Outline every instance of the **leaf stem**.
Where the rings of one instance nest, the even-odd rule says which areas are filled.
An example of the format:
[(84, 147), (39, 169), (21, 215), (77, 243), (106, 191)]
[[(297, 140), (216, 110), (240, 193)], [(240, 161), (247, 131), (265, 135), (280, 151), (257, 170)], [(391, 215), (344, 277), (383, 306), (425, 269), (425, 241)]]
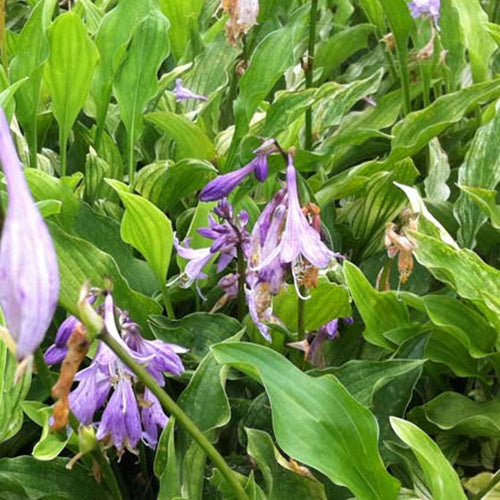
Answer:
[(243, 251), (240, 245), (238, 245), (237, 250), (237, 259), (238, 281), (238, 290), (237, 311), (238, 319), (241, 323), (246, 313), (246, 301), (245, 290), (246, 272), (244, 256)]
[[(297, 305), (297, 315), (298, 335), (298, 341), (301, 341), (305, 339), (305, 300), (298, 296), (297, 299), (298, 300)], [(301, 292), (302, 294), (302, 289)]]
[[(309, 28), (308, 53), (305, 68), (304, 67), (305, 75), (305, 83), (306, 89), (313, 87), (313, 81), (315, 49), (316, 28), (318, 4), (318, 0), (311, 0), (311, 4)], [(313, 141), (312, 134), (312, 107), (308, 107), (305, 112), (305, 150), (311, 150)]]
[(169, 294), (167, 288), (166, 290), (166, 285), (162, 285), (162, 295), (163, 301), (168, 318), (172, 320), (175, 320), (175, 314)]
[(68, 139), (65, 132), (64, 133), (60, 127), (59, 134), (60, 159), (60, 176), (62, 177), (66, 176), (67, 170), (67, 145)]
[(238, 479), (222, 456), (202, 432), (190, 418), (176, 403), (167, 393), (163, 391), (146, 369), (134, 360), (126, 351), (109, 333), (104, 330), (99, 337), (157, 398), (162, 406), (170, 415), (174, 416), (176, 420), (191, 436), (196, 441), (219, 470), (233, 490), (236, 498), (240, 500), (248, 500), (248, 497)]
[(135, 170), (134, 157), (134, 148), (133, 133), (129, 133), (128, 136), (127, 143), (128, 141), (128, 160), (129, 184), (132, 188), (134, 181)]

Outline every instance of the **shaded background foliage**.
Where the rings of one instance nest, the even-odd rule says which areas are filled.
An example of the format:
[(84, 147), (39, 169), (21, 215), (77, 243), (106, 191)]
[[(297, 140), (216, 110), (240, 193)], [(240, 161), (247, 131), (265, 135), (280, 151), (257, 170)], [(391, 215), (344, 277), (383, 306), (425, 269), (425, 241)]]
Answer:
[[(427, 45), (432, 35), (429, 19), (413, 19), (404, 0), (319, 0), (312, 83), (306, 89), (303, 58), (308, 46), (311, 1), (270, 0), (262, 3), (257, 24), (236, 47), (227, 42), (218, 0), (78, 0), (69, 11), (54, 0), (11, 1), (7, 4), (0, 73), (0, 103), (10, 116), (29, 186), (49, 224), (61, 268), (60, 306), (45, 344), (49, 345), (66, 312), (74, 313), (81, 284), (88, 278), (97, 287), (111, 275), (116, 303), (141, 325), (145, 335), (189, 347), (184, 375), (168, 379), (168, 391), (225, 456), (252, 498), (396, 498), (399, 493), (407, 498), (481, 498), (500, 464), (499, 344), (500, 307), (498, 183), (500, 179), (499, 3), (495, 1), (444, 0), (432, 52)], [(339, 338), (324, 345), (322, 369), (307, 364), (287, 343), (296, 339), (296, 302), (292, 285), (275, 298), (275, 310), (284, 326), (273, 331), (273, 344), (266, 344), (248, 318), (237, 322), (232, 302), (215, 315), (209, 311), (221, 296), (214, 267), (202, 285), (208, 300), (202, 303), (194, 291), (164, 285), (185, 268), (184, 260), (172, 254), (174, 234), (191, 237), (194, 249), (207, 245), (198, 232), (214, 203), (197, 202), (197, 192), (210, 180), (249, 162), (261, 137), (275, 137), (284, 149), (295, 147), (302, 199), (321, 206), (323, 228), (335, 250), (349, 257), (340, 270), (325, 277), (306, 304), (305, 329), (312, 332), (331, 319), (353, 315), (356, 322), (342, 328)], [(49, 433), (50, 396), (35, 373), (14, 384), (15, 363), (3, 342), (0, 352), (0, 498), (106, 498), (111, 496), (88, 455), (70, 472), (64, 466), (78, 450), (77, 438)], [(196, 443), (171, 419), (155, 452), (141, 447), (139, 457), (110, 458), (124, 498), (232, 498), (226, 484)], [(387, 292), (375, 287), (378, 272), (387, 262), (383, 232), (408, 206), (418, 217), (418, 226), (407, 233), (416, 241), (414, 274), (404, 284), (393, 268)], [(285, 165), (277, 154), (269, 158), (271, 174), (261, 186), (247, 180), (230, 196), (236, 210), (247, 209), (252, 224), (278, 187)], [(207, 102), (176, 102), (172, 89), (178, 76), (190, 90), (208, 97)], [(312, 112), (312, 148), (305, 149), (305, 110)]]

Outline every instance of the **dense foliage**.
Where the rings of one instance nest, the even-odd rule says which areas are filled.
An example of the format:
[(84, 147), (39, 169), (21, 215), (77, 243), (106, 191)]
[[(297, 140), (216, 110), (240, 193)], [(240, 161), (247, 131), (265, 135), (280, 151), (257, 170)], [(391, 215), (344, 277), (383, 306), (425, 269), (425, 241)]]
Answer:
[(497, 498), (500, 493), (500, 338), (500, 213), (496, 188), (500, 178), (500, 2), (494, 0), (77, 0), (6, 0), (0, 3), (0, 107), (1, 181), (0, 302), (4, 317), (0, 329), (0, 499), (213, 498), (298, 499)]

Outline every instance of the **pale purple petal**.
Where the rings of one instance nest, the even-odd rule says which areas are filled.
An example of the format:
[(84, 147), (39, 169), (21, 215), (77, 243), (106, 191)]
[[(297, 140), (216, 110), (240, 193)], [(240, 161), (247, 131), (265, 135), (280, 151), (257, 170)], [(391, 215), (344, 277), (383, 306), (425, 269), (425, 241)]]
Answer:
[(59, 276), (56, 252), (47, 227), (33, 200), (24, 176), (21, 164), (16, 151), (5, 115), (0, 108), (0, 159), (7, 183), (9, 202), (0, 243), (0, 303), (5, 317), (7, 328), (17, 344), (16, 356), (18, 360), (22, 360), (32, 354), (41, 343), (50, 324), (56, 307), (59, 293)]
[(155, 448), (158, 441), (158, 429), (164, 430), (168, 422), (168, 418), (165, 414), (157, 398), (147, 388), (144, 395), (144, 405), (141, 410), (141, 414), (143, 429), (142, 440), (151, 448)]
[(207, 101), (207, 97), (202, 95), (196, 94), (191, 91), (182, 85), (182, 81), (179, 77), (176, 81), (176, 85), (174, 91), (173, 91), (176, 96), (178, 102), (189, 99), (193, 99), (203, 101)]
[(425, 15), (433, 19), (437, 23), (439, 19), (440, 13), (440, 0), (413, 0), (408, 4), (412, 17), (417, 18)]

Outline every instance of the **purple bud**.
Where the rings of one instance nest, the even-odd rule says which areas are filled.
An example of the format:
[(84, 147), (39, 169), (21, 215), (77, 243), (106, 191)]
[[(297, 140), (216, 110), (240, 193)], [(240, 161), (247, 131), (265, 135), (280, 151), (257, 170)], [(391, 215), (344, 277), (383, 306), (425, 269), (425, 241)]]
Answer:
[(263, 154), (260, 154), (253, 160), (255, 168), (254, 172), (255, 176), (260, 182), (264, 182), (266, 180), (268, 173), (268, 164), (267, 155)]
[(0, 244), (0, 302), (9, 332), (17, 344), (16, 357), (20, 361), (31, 355), (41, 343), (50, 324), (56, 307), (59, 293), (59, 277), (56, 253), (47, 227), (29, 191), (4, 113), (0, 108), (0, 159), (7, 183), (9, 202)]
[(220, 176), (208, 183), (200, 193), (199, 198), (203, 202), (219, 200), (228, 196), (230, 192), (238, 186), (245, 178), (247, 176), (254, 171), (254, 166), (252, 162), (237, 170)]
[(66, 344), (79, 321), (75, 316), (70, 316), (61, 323), (56, 335), (55, 343), (48, 348), (44, 355), (45, 360), (48, 365), (60, 364), (64, 359), (67, 353), (68, 349)]

